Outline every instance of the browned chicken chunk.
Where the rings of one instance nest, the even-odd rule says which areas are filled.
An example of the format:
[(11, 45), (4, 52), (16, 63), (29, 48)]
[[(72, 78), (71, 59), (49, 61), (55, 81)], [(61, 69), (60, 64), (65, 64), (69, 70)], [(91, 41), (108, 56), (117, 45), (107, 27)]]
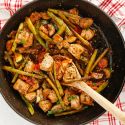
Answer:
[(29, 88), (31, 86), (20, 79), (18, 79), (15, 83), (13, 87), (13, 88), (19, 92), (20, 93), (24, 95), (25, 93), (26, 95)]
[(68, 47), (68, 51), (77, 59), (80, 59), (81, 54), (84, 52), (84, 49), (81, 45), (77, 44), (71, 44), (69, 48)]
[(36, 92), (32, 92), (27, 94), (26, 93), (25, 98), (30, 102), (34, 102), (36, 98)]
[(82, 29), (81, 35), (84, 39), (89, 40), (91, 40), (94, 36), (95, 32), (93, 30), (89, 29), (84, 29), (83, 31)]
[(90, 27), (93, 23), (93, 19), (91, 18), (81, 18), (80, 21), (80, 27), (85, 29)]
[(40, 101), (39, 103), (39, 107), (45, 112), (49, 111), (51, 109), (52, 105), (52, 103), (48, 100), (44, 100), (46, 101)]

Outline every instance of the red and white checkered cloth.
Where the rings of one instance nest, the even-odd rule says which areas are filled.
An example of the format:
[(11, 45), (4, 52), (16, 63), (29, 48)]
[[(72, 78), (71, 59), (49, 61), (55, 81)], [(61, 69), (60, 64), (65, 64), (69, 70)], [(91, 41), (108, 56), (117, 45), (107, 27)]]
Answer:
[[(117, 25), (121, 31), (125, 30), (125, 0), (87, 0), (98, 6), (108, 14), (114, 21)], [(15, 13), (17, 9), (18, 9), (24, 5), (33, 0), (0, 0), (0, 28), (1, 30), (3, 26), (8, 19), (9, 18)], [(109, 113), (107, 111), (106, 113), (102, 115), (102, 116), (87, 125), (120, 125), (122, 124)], [(125, 85), (119, 97), (115, 103), (117, 107), (121, 109), (123, 111), (125, 111)]]

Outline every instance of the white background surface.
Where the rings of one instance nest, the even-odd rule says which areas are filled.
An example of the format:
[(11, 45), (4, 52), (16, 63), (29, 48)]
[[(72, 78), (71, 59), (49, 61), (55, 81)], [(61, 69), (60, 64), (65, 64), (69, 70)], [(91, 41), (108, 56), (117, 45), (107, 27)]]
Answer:
[[(5, 101), (0, 93), (0, 125), (33, 125), (33, 124), (27, 121), (13, 111)], [(123, 32), (122, 33), (125, 40), (125, 31)]]

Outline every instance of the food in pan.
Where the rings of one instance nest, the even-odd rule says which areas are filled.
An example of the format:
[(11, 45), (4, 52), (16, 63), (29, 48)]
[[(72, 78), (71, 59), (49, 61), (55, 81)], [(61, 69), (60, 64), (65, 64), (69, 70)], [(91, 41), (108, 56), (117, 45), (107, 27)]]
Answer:
[(68, 10), (64, 10), (48, 9), (47, 12), (34, 12), (28, 17), (26, 17), (24, 22), (21, 22), (17, 30), (14, 30), (8, 35), (9, 39), (6, 43), (6, 49), (4, 57), (6, 65), (2, 67), (5, 71), (11, 72), (12, 80), (10, 84), (12, 84), (14, 90), (18, 92), (26, 104), (32, 116), (34, 113), (34, 106), (38, 107), (49, 116), (51, 115), (58, 116), (72, 114), (81, 111), (85, 109), (89, 106), (94, 106), (94, 101), (84, 92), (72, 87), (68, 87), (63, 84), (66, 84), (78, 81), (83, 81), (96, 91), (101, 92), (108, 85), (109, 79), (111, 75), (111, 71), (109, 63), (109, 48), (98, 48), (94, 46), (94, 38), (97, 34), (97, 30), (94, 27), (94, 19), (87, 17), (82, 17), (79, 15), (79, 11), (75, 8)]

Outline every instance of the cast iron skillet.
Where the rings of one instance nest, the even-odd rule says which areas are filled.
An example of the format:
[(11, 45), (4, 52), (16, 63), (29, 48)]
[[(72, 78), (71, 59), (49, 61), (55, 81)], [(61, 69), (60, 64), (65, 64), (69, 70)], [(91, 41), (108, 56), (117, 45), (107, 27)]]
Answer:
[[(60, 8), (67, 9), (71, 8), (76, 7), (79, 9), (82, 16), (92, 17), (93, 18), (96, 25), (100, 27), (100, 28), (103, 32), (100, 39), (98, 39), (99, 43), (98, 47), (102, 47), (102, 45), (110, 46), (112, 50), (113, 69), (114, 71), (110, 80), (110, 83), (108, 89), (107, 87), (103, 93), (102, 93), (104, 97), (105, 97), (112, 102), (116, 100), (120, 93), (122, 89), (124, 84), (125, 68), (125, 49), (123, 39), (119, 31), (116, 26), (108, 16), (98, 8), (88, 2), (80, 0), (35, 0), (22, 8), (11, 17), (2, 30), (0, 34), (0, 67), (5, 64), (4, 60), (3, 59), (3, 55), (5, 48), (5, 43), (7, 40), (7, 34), (9, 34), (13, 29), (17, 29), (17, 27), (22, 20), (23, 22), (25, 17), (30, 15), (32, 11), (41, 11), (46, 10), (50, 7), (51, 8)], [(101, 115), (106, 111), (97, 104), (95, 102), (95, 106), (87, 109), (79, 113), (67, 116), (59, 117), (47, 117), (42, 111), (37, 108), (36, 107), (36, 111), (35, 115), (31, 116), (28, 111), (26, 106), (18, 94), (14, 91), (10, 85), (10, 75), (1, 70), (1, 67), (0, 70), (0, 82), (1, 92), (3, 96), (6, 101), (14, 110), (16, 112), (23, 117), (28, 120), (36, 124), (47, 125), (77, 125), (81, 124), (83, 125), (95, 119)]]

